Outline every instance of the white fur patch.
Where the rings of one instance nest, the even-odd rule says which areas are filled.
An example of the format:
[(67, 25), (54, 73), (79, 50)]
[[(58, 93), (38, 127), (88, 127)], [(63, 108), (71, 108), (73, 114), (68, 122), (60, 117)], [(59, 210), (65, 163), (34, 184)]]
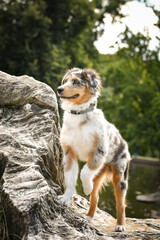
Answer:
[(107, 137), (104, 137), (104, 147), (105, 145), (104, 153), (108, 152), (108, 142), (107, 131), (106, 122), (104, 118), (103, 114), (101, 110), (96, 109), (92, 112), (90, 112), (86, 114), (77, 115), (71, 114), (66, 111), (64, 114), (64, 120), (63, 118), (64, 123), (61, 132), (61, 143), (65, 144), (66, 145), (72, 146), (72, 147), (76, 153), (79, 159), (79, 160), (87, 162), (88, 158), (88, 154), (92, 151), (94, 141), (96, 136), (100, 139), (102, 139), (102, 134), (103, 134)]
[[(58, 197), (62, 203), (68, 206), (70, 203), (74, 193), (76, 184), (77, 183), (78, 169), (78, 165), (77, 161), (73, 160), (71, 167), (72, 168), (68, 171), (65, 171), (64, 169), (65, 185), (66, 189), (64, 194), (59, 196)], [(65, 161), (67, 160), (64, 157)]]
[(82, 182), (83, 190), (86, 195), (88, 195), (92, 192), (93, 188), (93, 179), (97, 173), (99, 171), (97, 170), (92, 170), (88, 168), (87, 164), (85, 164), (81, 171), (80, 178)]
[(58, 198), (61, 202), (63, 204), (67, 206), (69, 206), (70, 203), (72, 199), (74, 192), (73, 190), (69, 189), (66, 191), (65, 192), (63, 195), (59, 195)]
[(86, 216), (86, 220), (90, 223), (92, 222), (93, 218), (89, 216)]
[(115, 231), (120, 232), (127, 230), (125, 228), (125, 226), (121, 225), (119, 225), (117, 224), (115, 228)]

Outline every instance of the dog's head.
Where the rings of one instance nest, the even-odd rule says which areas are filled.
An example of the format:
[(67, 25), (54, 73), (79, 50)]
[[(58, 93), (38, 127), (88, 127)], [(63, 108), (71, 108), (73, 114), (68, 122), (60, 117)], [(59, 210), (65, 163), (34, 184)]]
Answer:
[(92, 69), (84, 69), (74, 68), (72, 69), (67, 71), (62, 80), (62, 85), (59, 87), (57, 89), (58, 94), (63, 102), (65, 101), (69, 104), (70, 103), (78, 105), (81, 105), (90, 101), (91, 98), (97, 98), (100, 93), (101, 85), (101, 81), (99, 75)]

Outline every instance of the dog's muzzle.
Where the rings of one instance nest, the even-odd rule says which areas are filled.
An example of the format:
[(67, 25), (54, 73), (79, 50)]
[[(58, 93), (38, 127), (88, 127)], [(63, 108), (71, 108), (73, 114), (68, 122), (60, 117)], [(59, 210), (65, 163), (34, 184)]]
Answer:
[(78, 95), (80, 94), (76, 94), (72, 96), (68, 96), (68, 97), (63, 95), (64, 88), (60, 86), (60, 87), (57, 88), (57, 92), (61, 99), (74, 99), (80, 96)]
[(60, 87), (58, 87), (57, 90), (58, 94), (61, 94), (64, 90), (64, 88)]

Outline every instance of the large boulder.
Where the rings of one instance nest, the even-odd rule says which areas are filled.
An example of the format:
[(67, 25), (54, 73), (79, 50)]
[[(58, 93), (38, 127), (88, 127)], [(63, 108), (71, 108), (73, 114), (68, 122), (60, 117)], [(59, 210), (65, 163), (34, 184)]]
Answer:
[(51, 88), (45, 84), (27, 76), (15, 77), (0, 71), (0, 180), (0, 239), (49, 240), (55, 240), (62, 239), (66, 240), (79, 239), (104, 239), (108, 240), (119, 239), (158, 239), (160, 227), (159, 220), (145, 220), (127, 219), (128, 231), (124, 233), (114, 233), (115, 219), (111, 216), (98, 209), (93, 223), (89, 224), (84, 217), (89, 206), (88, 201), (76, 194), (74, 200), (69, 208), (66, 207), (59, 203), (57, 195), (62, 193), (63, 187), (62, 153), (59, 141), (59, 120), (56, 96)]

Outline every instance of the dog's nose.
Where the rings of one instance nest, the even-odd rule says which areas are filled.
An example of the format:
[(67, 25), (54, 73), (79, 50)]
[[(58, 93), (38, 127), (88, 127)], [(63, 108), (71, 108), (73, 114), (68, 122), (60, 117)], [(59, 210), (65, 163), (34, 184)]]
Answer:
[(59, 94), (63, 92), (64, 89), (61, 87), (59, 87), (58, 86), (57, 91)]

